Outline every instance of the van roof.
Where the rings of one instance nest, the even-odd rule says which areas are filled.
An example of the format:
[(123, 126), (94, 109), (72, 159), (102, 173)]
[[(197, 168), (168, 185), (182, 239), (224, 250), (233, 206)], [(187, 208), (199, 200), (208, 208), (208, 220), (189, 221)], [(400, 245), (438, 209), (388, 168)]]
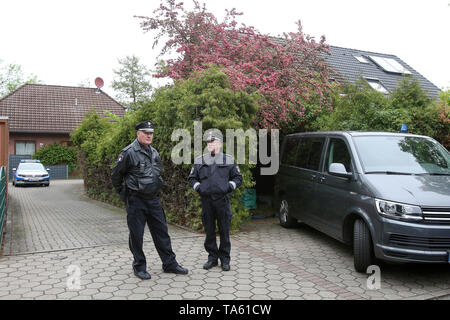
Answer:
[(391, 132), (380, 132), (358, 131), (319, 131), (317, 132), (305, 132), (289, 134), (288, 136), (299, 135), (299, 136), (306, 135), (347, 135), (355, 137), (356, 136), (410, 136), (419, 137), (430, 138), (426, 136), (407, 133)]

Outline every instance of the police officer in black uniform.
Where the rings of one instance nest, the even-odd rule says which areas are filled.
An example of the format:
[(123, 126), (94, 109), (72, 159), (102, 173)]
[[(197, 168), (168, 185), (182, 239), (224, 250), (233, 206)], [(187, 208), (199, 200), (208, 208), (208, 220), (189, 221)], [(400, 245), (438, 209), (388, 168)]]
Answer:
[[(232, 216), (230, 205), (229, 195), (242, 184), (242, 176), (237, 165), (232, 156), (220, 152), (222, 144), (220, 135), (210, 134), (207, 138), (207, 146), (209, 153), (197, 158), (189, 176), (189, 184), (201, 195), (202, 207), (202, 221), (206, 234), (204, 246), (208, 254), (208, 261), (204, 264), (203, 268), (207, 270), (217, 265), (220, 258), (222, 271), (230, 271), (230, 256), (231, 244), (229, 234), (230, 225)], [(220, 235), (220, 246), (218, 247), (216, 241), (216, 220)]]
[(151, 275), (146, 270), (146, 260), (143, 250), (143, 237), (146, 222), (149, 227), (154, 244), (161, 259), (164, 272), (169, 272), (179, 274), (187, 274), (188, 270), (178, 264), (171, 246), (171, 241), (168, 231), (165, 214), (159, 199), (159, 192), (163, 182), (161, 175), (161, 160), (156, 149), (152, 147), (154, 124), (150, 121), (143, 121), (136, 125), (137, 139), (121, 151), (112, 171), (112, 182), (114, 187), (126, 204), (127, 220), (129, 231), (129, 247), (134, 257), (133, 268), (135, 275), (142, 279), (150, 279)]

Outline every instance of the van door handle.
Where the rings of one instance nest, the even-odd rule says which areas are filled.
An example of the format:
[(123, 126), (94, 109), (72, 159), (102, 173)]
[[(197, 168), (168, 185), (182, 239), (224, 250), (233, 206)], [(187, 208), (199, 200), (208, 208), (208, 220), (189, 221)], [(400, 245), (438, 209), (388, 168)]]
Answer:
[(315, 175), (311, 175), (311, 181), (314, 181), (315, 180), (317, 176)]
[(323, 176), (319, 178), (319, 182), (321, 183), (325, 181), (327, 179)]

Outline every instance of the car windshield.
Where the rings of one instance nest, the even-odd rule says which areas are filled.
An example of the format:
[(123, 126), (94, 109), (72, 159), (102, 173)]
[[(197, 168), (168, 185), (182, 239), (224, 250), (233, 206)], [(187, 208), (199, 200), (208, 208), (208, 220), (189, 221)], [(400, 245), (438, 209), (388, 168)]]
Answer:
[(45, 170), (42, 164), (38, 163), (22, 163), (21, 165), (20, 163), (18, 170), (23, 171), (45, 171)]
[(372, 173), (389, 174), (401, 174), (450, 175), (450, 153), (434, 140), (420, 137), (394, 136), (362, 136), (353, 138), (366, 175)]

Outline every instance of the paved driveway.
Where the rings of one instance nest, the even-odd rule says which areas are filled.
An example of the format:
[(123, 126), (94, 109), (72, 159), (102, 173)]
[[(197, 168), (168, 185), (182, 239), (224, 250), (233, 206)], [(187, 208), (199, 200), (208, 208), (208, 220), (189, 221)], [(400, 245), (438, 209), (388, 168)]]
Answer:
[(380, 288), (368, 290), (368, 275), (356, 273), (353, 268), (353, 256), (350, 248), (306, 226), (293, 229), (284, 229), (279, 226), (277, 220), (272, 218), (251, 221), (244, 226), (243, 231), (232, 236), (232, 271), (222, 272), (219, 267), (206, 271), (201, 268), (207, 257), (203, 247), (204, 235), (170, 225), (169, 231), (178, 261), (190, 270), (189, 275), (183, 276), (163, 273), (160, 261), (147, 230), (144, 245), (152, 280), (142, 281), (133, 276), (131, 265), (132, 258), (128, 248), (128, 233), (123, 210), (87, 198), (83, 193), (82, 180), (52, 181), (49, 188), (15, 188), (10, 185), (10, 200), (5, 245), (0, 262), (0, 299), (234, 299), (420, 299), (447, 298), (450, 294), (450, 268), (446, 265), (380, 265), (381, 275)]

